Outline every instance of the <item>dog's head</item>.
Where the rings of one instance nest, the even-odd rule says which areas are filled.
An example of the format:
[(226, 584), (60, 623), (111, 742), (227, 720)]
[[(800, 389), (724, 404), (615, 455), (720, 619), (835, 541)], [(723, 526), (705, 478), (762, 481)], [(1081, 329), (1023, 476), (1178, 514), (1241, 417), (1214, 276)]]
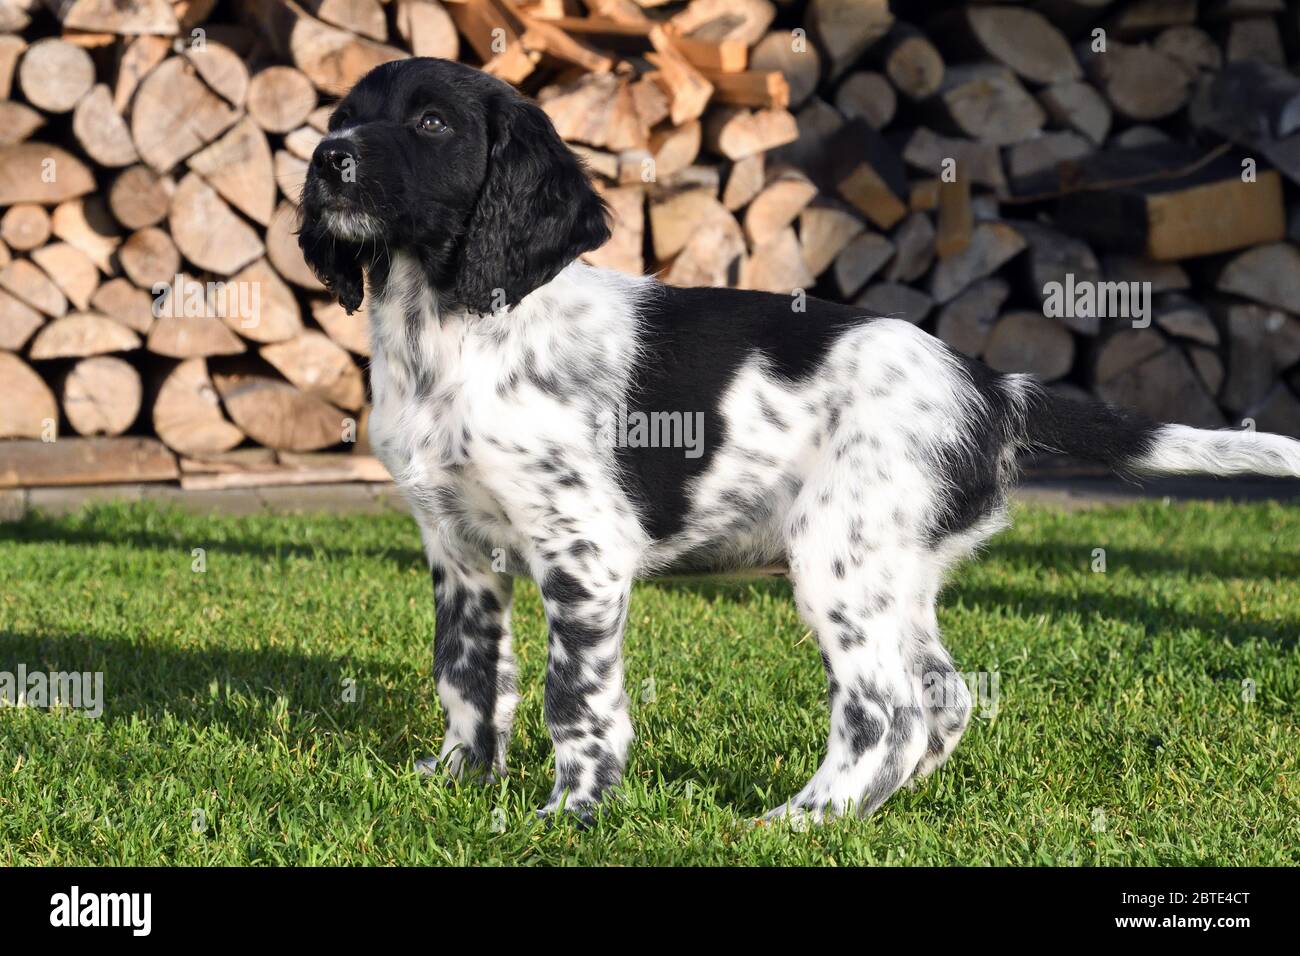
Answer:
[(609, 236), (605, 206), (591, 186), (577, 157), (565, 145), (542, 110), (499, 80), (467, 66), (434, 58), (414, 58), (382, 65), (364, 76), (334, 111), (327, 134), (313, 154), (303, 190), (300, 244), (307, 263), (350, 313), (363, 299), (363, 271), (397, 250), (407, 251), (424, 266), (440, 300), (483, 314), (514, 305), (582, 253), (600, 246)]

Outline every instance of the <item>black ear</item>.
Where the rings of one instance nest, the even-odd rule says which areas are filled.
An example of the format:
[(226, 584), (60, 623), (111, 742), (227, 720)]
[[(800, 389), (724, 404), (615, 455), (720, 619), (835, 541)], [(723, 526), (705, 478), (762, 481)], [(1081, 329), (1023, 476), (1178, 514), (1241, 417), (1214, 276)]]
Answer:
[(462, 240), (452, 294), (469, 309), (485, 314), (517, 304), (523, 297), (548, 281), (581, 254), (602, 245), (610, 236), (605, 204), (593, 189), (580, 162), (558, 136), (546, 114), (536, 105), (517, 97), (502, 97), (490, 122), (491, 137), (487, 176)]
[(298, 235), (300, 248), (308, 266), (350, 315), (360, 307), (364, 296), (364, 282), (361, 261), (361, 249), (357, 244), (338, 238), (322, 227), (319, 221), (308, 219), (303, 222)]

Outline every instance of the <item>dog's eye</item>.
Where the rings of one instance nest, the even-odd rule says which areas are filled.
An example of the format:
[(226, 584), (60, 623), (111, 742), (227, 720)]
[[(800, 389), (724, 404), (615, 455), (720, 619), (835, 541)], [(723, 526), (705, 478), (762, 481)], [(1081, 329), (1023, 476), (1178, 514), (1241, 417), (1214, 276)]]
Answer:
[(418, 123), (420, 130), (431, 133), (442, 133), (448, 131), (449, 127), (445, 123), (436, 113), (428, 112), (421, 117)]

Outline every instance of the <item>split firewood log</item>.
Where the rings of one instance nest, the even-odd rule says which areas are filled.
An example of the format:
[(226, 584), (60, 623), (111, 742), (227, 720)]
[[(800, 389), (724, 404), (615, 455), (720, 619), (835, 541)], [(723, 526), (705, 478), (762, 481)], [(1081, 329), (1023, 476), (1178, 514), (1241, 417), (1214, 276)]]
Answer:
[(118, 271), (114, 256), (124, 239), (106, 204), (99, 196), (69, 200), (56, 206), (51, 216), (51, 230), (53, 235), (83, 252), (104, 275), (115, 275)]
[(644, 260), (643, 253), (645, 226), (645, 190), (638, 185), (605, 188), (598, 190), (610, 209), (611, 239), (601, 247), (586, 254), (584, 260), (596, 266), (614, 269), (635, 275), (641, 275), (644, 271)]
[(745, 213), (743, 223), (745, 233), (752, 247), (764, 245), (792, 223), (799, 214), (818, 193), (817, 188), (800, 170), (785, 168), (770, 173), (767, 183), (762, 190), (750, 203)]
[(880, 53), (872, 58), (880, 64), (893, 86), (913, 101), (924, 101), (941, 87), (945, 70), (944, 58), (927, 36), (910, 24), (896, 22), (880, 45)]
[(852, 72), (840, 83), (835, 96), (835, 106), (846, 119), (863, 118), (876, 130), (886, 127), (894, 117), (897, 106), (897, 98), (892, 84), (883, 74), (868, 71)]
[(927, 106), (932, 115), (947, 126), (949, 131), (998, 146), (1015, 144), (1031, 137), (1045, 124), (1046, 116), (1041, 106), (1024, 88), (1011, 70), (1001, 65), (985, 63), (951, 65), (946, 72), (941, 88)]
[(132, 365), (116, 356), (99, 355), (80, 360), (63, 376), (60, 394), (62, 408), (69, 423), (77, 434), (85, 436), (104, 435), (113, 436), (122, 434), (134, 423), (140, 412), (143, 390), (140, 375)]
[(36, 265), (26, 259), (15, 259), (0, 271), (0, 287), (31, 307), (50, 317), (57, 318), (64, 316), (67, 311), (67, 300), (55, 283)]
[(948, 302), (974, 281), (991, 274), (1024, 249), (1026, 242), (1019, 232), (1007, 224), (999, 222), (980, 223), (974, 230), (970, 244), (961, 252), (938, 261), (931, 275), (929, 287), (932, 297), (940, 304)]
[(886, 0), (810, 0), (807, 6), (804, 23), (809, 33), (827, 59), (827, 70), (830, 78), (835, 79), (855, 63), (863, 52), (887, 34), (894, 20)]
[(130, 0), (126, 2), (105, 2), (101, 0), (61, 0), (57, 3), (48, 3), (65, 29), (118, 35), (151, 34), (173, 36), (180, 30), (174, 6), (165, 0)]
[(234, 207), (263, 226), (268, 225), (275, 208), (276, 188), (271, 151), (265, 135), (257, 123), (246, 116), (219, 139), (190, 157), (187, 165)]
[(736, 211), (747, 205), (762, 189), (766, 179), (764, 154), (760, 152), (746, 157), (731, 164), (730, 170), (722, 196), (723, 203), (729, 210)]
[(425, 56), (456, 60), (459, 56), (459, 35), (451, 18), (444, 7), (434, 0), (396, 0), (396, 27), (399, 35), (414, 56)]
[(238, 427), (254, 441), (263, 446), (282, 451), (304, 452), (321, 450), (341, 443), (344, 437), (346, 413), (319, 397), (306, 394), (285, 381), (257, 372), (213, 373), (212, 378), (225, 410)]
[(894, 255), (882, 277), (891, 282), (914, 282), (928, 271), (933, 263), (936, 252), (936, 233), (931, 217), (924, 212), (913, 212), (908, 215), (894, 231), (891, 237)]
[(761, 245), (753, 249), (749, 257), (741, 266), (740, 288), (780, 293), (811, 289), (817, 279), (808, 269), (801, 255), (797, 235), (792, 227), (786, 227)]
[(984, 56), (1000, 62), (1023, 78), (1035, 83), (1048, 84), (1077, 80), (1082, 76), (1082, 71), (1066, 38), (1047, 18), (1037, 11), (1011, 6), (969, 5), (935, 21), (934, 28), (947, 48), (966, 60)]
[(0, 392), (6, 399), (0, 403), (0, 438), (52, 439), (57, 436), (59, 413), (55, 396), (40, 375), (15, 354), (0, 350)]
[(857, 294), (876, 272), (894, 255), (895, 249), (889, 239), (875, 232), (867, 231), (854, 238), (836, 258), (833, 268), (833, 275), (836, 287), (843, 298), (847, 299)]
[(125, 113), (130, 105), (142, 79), (171, 54), (171, 44), (164, 36), (142, 35), (128, 40), (119, 60), (113, 96), (113, 105), (118, 112)]
[(45, 320), (38, 311), (8, 292), (0, 291), (0, 351), (18, 352), (24, 347), (36, 330), (40, 328)]
[(711, 152), (735, 161), (793, 142), (799, 137), (799, 128), (793, 115), (785, 110), (752, 110), (725, 107), (710, 110), (704, 121), (704, 144)]
[(765, 72), (778, 71), (787, 81), (788, 98), (787, 108), (796, 109), (816, 90), (821, 76), (821, 61), (816, 46), (786, 30), (777, 30), (768, 33), (755, 45), (748, 58), (748, 65), (751, 70)]
[(198, 457), (223, 453), (241, 444), (245, 434), (226, 418), (216, 391), (209, 376), (206, 359), (192, 358), (178, 363), (163, 377), (151, 410), (153, 430), (169, 448), (183, 455)]
[(868, 286), (864, 293), (856, 299), (854, 304), (861, 307), (869, 314), (882, 317), (897, 318), (918, 324), (926, 318), (933, 307), (933, 300), (924, 292), (904, 283), (881, 281)]
[(76, 309), (83, 311), (89, 307), (90, 300), (99, 283), (99, 273), (95, 265), (84, 252), (65, 242), (55, 242), (32, 251), (31, 258), (50, 278)]
[(350, 352), (367, 357), (371, 355), (368, 321), (364, 306), (350, 315), (334, 300), (314, 300), (311, 304), (312, 316), (331, 339)]
[(0, 101), (0, 146), (7, 146), (23, 142), (46, 124), (46, 118), (37, 111), (20, 102), (12, 101)]
[(292, 0), (244, 0), (240, 11), (270, 44), (277, 54), (288, 59), (324, 94), (342, 96), (369, 70), (384, 63), (406, 57), (405, 51), (357, 35), (353, 32), (329, 25), (313, 17)]
[(1193, 75), (1184, 64), (1149, 44), (1127, 44), (1111, 41), (1105, 52), (1090, 55), (1085, 64), (1095, 84), (1100, 88), (1116, 111), (1129, 119), (1141, 122), (1163, 119), (1175, 113), (1187, 103)]
[(307, 394), (318, 396), (341, 408), (355, 411), (361, 408), (365, 400), (365, 387), (360, 370), (348, 353), (323, 333), (313, 330), (304, 330), (293, 338), (279, 343), (264, 345), (259, 351), (260, 355), (291, 383)]
[(802, 257), (810, 273), (818, 277), (829, 269), (841, 253), (856, 237), (864, 232), (866, 227), (860, 217), (846, 207), (829, 199), (818, 199), (803, 208), (799, 215), (798, 232)]
[(909, 190), (901, 157), (883, 137), (864, 120), (856, 119), (843, 127), (835, 136), (832, 143), (831, 177), (840, 196), (860, 211), (876, 226), (883, 229), (889, 229), (906, 215)]
[(234, 275), (224, 287), (223, 301), (213, 303), (212, 314), (226, 323), (231, 330), (252, 341), (265, 344), (287, 341), (301, 334), (303, 327), (300, 307), (294, 292), (272, 267), (266, 258), (260, 258)]
[(90, 300), (91, 309), (112, 319), (140, 334), (147, 336), (154, 323), (153, 306), (154, 300), (150, 293), (136, 286), (126, 278), (119, 277), (108, 280), (96, 289)]
[(977, 281), (942, 307), (936, 325), (936, 334), (948, 345), (973, 358), (982, 355), (989, 336), (1010, 293), (1010, 285), (1004, 280), (994, 276)]
[(96, 84), (79, 100), (74, 109), (72, 126), (74, 135), (86, 153), (100, 165), (115, 168), (129, 165), (138, 161), (139, 157), (126, 122), (113, 107), (111, 94), (106, 84)]
[(224, 276), (231, 275), (266, 253), (266, 249), (256, 232), (233, 212), (210, 185), (193, 172), (181, 179), (173, 196), (168, 218), (170, 230), (177, 247), (187, 260), (202, 269)]
[(1300, 307), (1300, 250), (1290, 243), (1276, 242), (1252, 247), (1236, 255), (1225, 265), (1218, 278), (1216, 286), (1220, 291), (1239, 295), (1264, 305), (1292, 311)]
[(201, 47), (192, 45), (186, 47), (184, 54), (193, 65), (199, 76), (209, 87), (236, 109), (245, 107), (250, 85), (250, 74), (242, 58), (228, 46), (209, 38)]
[(304, 0), (304, 7), (323, 21), (377, 41), (387, 40), (387, 24), (384, 8), (378, 0)]
[(66, 358), (81, 358), (118, 352), (132, 351), (141, 347), (141, 340), (137, 334), (125, 326), (97, 313), (77, 312), (55, 319), (44, 326), (33, 339), (29, 349), (29, 357), (34, 360)]
[(1089, 83), (1071, 80), (1049, 86), (1038, 94), (1038, 99), (1052, 121), (1058, 125), (1074, 130), (1085, 136), (1096, 146), (1105, 142), (1110, 129), (1112, 118), (1111, 110), (1104, 97)]
[(20, 203), (34, 203), (44, 205), (53, 205), (91, 193), (96, 189), (95, 179), (89, 168), (75, 156), (52, 144), (32, 142), (20, 142), (0, 148), (0, 206), (9, 206)]
[(142, 288), (151, 289), (160, 284), (170, 283), (180, 270), (180, 255), (169, 233), (157, 227), (147, 227), (134, 232), (120, 247), (118, 255), (122, 269), (130, 280)]
[(284, 279), (297, 286), (313, 291), (324, 291), (324, 287), (307, 266), (297, 241), (298, 215), (296, 208), (290, 202), (281, 202), (277, 207), (265, 236), (266, 255), (274, 268)]
[(136, 147), (143, 160), (158, 173), (165, 173), (178, 163), (217, 138), (238, 120), (238, 114), (200, 79), (193, 65), (184, 57), (174, 56), (164, 61), (144, 76), (134, 96), (131, 113), (131, 132)]

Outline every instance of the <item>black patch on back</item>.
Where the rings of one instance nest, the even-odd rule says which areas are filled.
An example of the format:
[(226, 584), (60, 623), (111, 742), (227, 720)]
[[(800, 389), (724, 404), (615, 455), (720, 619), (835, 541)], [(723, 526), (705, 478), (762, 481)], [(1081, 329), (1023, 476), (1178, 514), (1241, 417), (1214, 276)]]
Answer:
[(626, 491), (637, 506), (646, 532), (658, 541), (683, 530), (689, 507), (686, 491), (689, 482), (705, 472), (727, 433), (719, 402), (740, 368), (757, 353), (765, 356), (771, 373), (792, 383), (808, 379), (822, 363), (829, 349), (844, 332), (871, 321), (861, 308), (806, 298), (806, 312), (794, 312), (791, 296), (739, 290), (659, 286), (640, 307), (642, 355), (627, 397), (627, 413), (682, 412), (684, 417), (702, 411), (704, 428), (702, 455), (688, 459), (683, 448), (616, 447), (616, 457)]

